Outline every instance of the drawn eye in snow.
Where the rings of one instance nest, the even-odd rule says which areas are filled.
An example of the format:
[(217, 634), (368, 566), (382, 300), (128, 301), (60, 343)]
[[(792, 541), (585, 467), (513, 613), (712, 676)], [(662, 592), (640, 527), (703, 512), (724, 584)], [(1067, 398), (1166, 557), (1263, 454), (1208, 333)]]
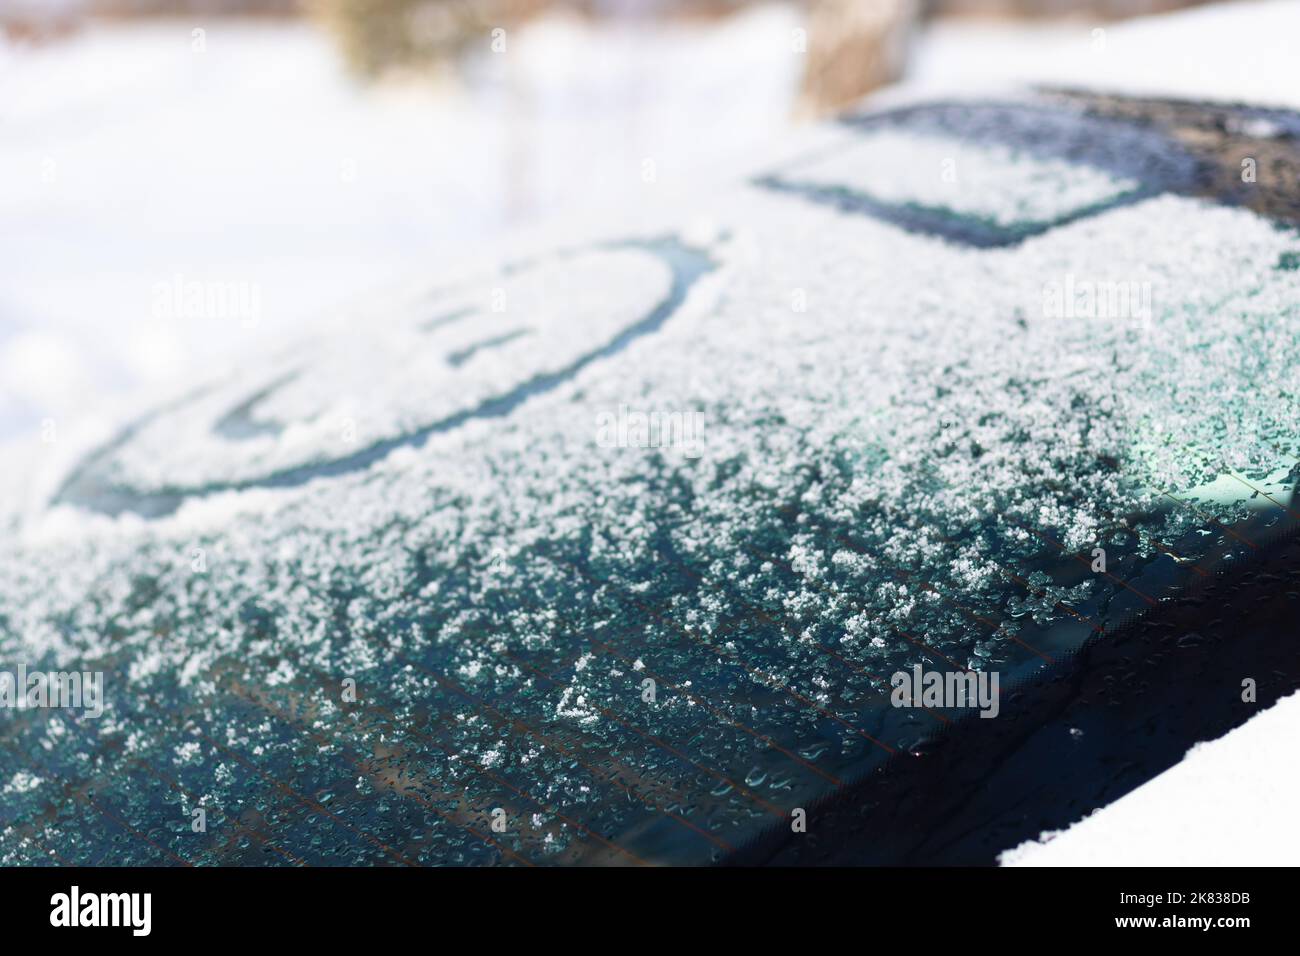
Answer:
[(422, 445), (433, 434), (449, 432), (473, 420), (505, 417), (524, 402), (570, 380), (588, 365), (614, 355), (636, 338), (656, 331), (678, 308), (695, 280), (715, 267), (707, 252), (668, 237), (607, 243), (510, 265), (483, 282), (461, 285), (436, 295), (436, 311), (401, 321), (374, 320), (374, 309), (317, 337), (315, 346), (277, 357), (229, 382), (205, 388), (138, 420), (80, 463), (53, 500), (111, 514), (130, 511), (150, 518), (171, 513), (186, 499), (224, 491), (289, 486), (367, 468), (399, 447)]
[(906, 230), (977, 248), (1009, 247), (1052, 229), (1165, 193), (1207, 197), (1221, 203), (1245, 205), (1277, 219), (1300, 223), (1300, 210), (1286, 190), (1240, 183), (1238, 157), (1268, 155), (1277, 168), (1300, 171), (1300, 115), (1291, 111), (1055, 91), (1041, 101), (932, 103), (842, 120), (849, 138), (834, 149), (792, 163), (755, 181), (759, 186), (893, 224)]

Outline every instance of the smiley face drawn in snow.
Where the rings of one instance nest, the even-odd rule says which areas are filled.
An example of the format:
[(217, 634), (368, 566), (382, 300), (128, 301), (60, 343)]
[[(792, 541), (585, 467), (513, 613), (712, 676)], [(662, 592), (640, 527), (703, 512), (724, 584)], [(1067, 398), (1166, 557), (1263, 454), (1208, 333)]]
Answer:
[(471, 421), (506, 416), (525, 401), (563, 384), (590, 364), (615, 354), (636, 338), (657, 330), (682, 302), (692, 283), (715, 265), (705, 252), (668, 237), (602, 244), (507, 266), (491, 279), (445, 291), (413, 321), (346, 322), (313, 347), (277, 357), (231, 381), (205, 388), (139, 419), (81, 462), (53, 499), (55, 504), (70, 504), (109, 514), (132, 512), (149, 518), (169, 514), (187, 499), (224, 491), (290, 486), (366, 468), (400, 447), (422, 445), (431, 435), (451, 431)]

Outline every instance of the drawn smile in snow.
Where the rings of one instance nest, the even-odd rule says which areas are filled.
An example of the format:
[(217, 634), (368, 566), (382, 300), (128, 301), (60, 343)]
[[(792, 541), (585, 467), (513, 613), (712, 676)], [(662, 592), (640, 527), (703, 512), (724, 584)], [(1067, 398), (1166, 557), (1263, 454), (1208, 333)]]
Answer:
[[(498, 274), (440, 293), (434, 316), (385, 324), (369, 318), (377, 311), (410, 314), (419, 306), (407, 301), (382, 311), (368, 306), (366, 321), (345, 320), (308, 355), (295, 350), (225, 384), (204, 389), (133, 424), (80, 465), (56, 496), (55, 503), (70, 503), (111, 514), (129, 511), (152, 517), (170, 513), (189, 497), (247, 488), (296, 486), (312, 479), (364, 469), (402, 446), (421, 446), (434, 434), (451, 432), (473, 420), (503, 417), (525, 402), (575, 378), (588, 364), (613, 356), (638, 337), (654, 332), (678, 309), (695, 280), (715, 266), (706, 253), (671, 237), (604, 244), (501, 270)], [(195, 436), (179, 447), (176, 434)]]

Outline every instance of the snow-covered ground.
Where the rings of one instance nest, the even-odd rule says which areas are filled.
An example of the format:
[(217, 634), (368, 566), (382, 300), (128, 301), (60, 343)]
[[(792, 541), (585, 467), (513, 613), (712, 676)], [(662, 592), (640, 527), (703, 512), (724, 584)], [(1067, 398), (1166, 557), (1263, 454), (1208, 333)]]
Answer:
[(1300, 791), (1300, 773), (1295, 765), (1295, 736), (1300, 724), (1300, 694), (1291, 695), (1219, 740), (1196, 745), (1182, 762), (1109, 806), (1060, 833), (1044, 835), (1042, 842), (1028, 842), (1002, 855), (1004, 866), (1090, 866), (1107, 865), (1228, 866), (1233, 865), (1294, 866), (1300, 849), (1300, 821), (1295, 812), (1296, 793)]
[[(192, 21), (94, 26), (66, 41), (34, 49), (0, 46), (0, 415), (0, 440), (34, 432), (48, 418), (70, 430), (84, 426), (87, 411), (115, 398), (182, 388), (211, 375), (221, 361), (263, 349), (337, 305), (402, 280), (440, 274), (449, 261), (533, 222), (618, 209), (625, 218), (712, 182), (728, 181), (735, 162), (762, 152), (786, 127), (801, 65), (790, 44), (793, 11), (769, 4), (716, 26), (590, 25), (556, 16), (508, 37), (505, 55), (482, 54), (463, 81), (408, 81), (361, 88), (347, 76), (330, 39), (306, 23), (206, 21), (197, 39)], [(195, 283), (234, 288), (250, 303), (240, 314), (211, 316), (159, 305), (160, 290)]]
[(1300, 30), (1300, 5), (1290, 0), (1252, 0), (1214, 5), (1119, 23), (1072, 23), (1023, 26), (952, 21), (932, 25), (917, 46), (905, 86), (911, 94), (945, 95), (964, 90), (976, 92), (999, 86), (1040, 84), (1116, 91), (1134, 95), (1164, 95), (1209, 100), (1246, 102), (1262, 106), (1295, 106), (1300, 104), (1300, 58), (1296, 53), (1296, 38)]

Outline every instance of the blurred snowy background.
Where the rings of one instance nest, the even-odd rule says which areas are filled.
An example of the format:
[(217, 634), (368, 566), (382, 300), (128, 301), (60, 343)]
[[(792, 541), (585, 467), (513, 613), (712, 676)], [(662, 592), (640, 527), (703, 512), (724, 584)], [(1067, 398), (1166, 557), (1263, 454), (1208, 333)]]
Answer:
[[(1266, 26), (1279, 3), (1233, 5), (1180, 13), (1181, 34), (1155, 32), (1160, 18), (1117, 25), (1112, 19), (1180, 6), (1175, 0), (815, 0), (751, 5), (720, 0), (611, 0), (569, 5), (523, 0), (308, 0), (0, 0), (0, 443), (36, 434), (45, 421), (58, 421), (64, 434), (131, 396), (186, 389), (244, 353), (281, 339), (328, 308), (405, 277), (435, 273), (449, 258), (550, 217), (623, 216), (701, 193), (761, 161), (789, 128), (900, 78), (908, 90), (967, 91), (978, 85), (1043, 80), (1192, 92), (1269, 101), (1296, 89), (1292, 33)], [(241, 313), (179, 305), (187, 288), (228, 290), (244, 305)], [(1251, 56), (1229, 55), (1238, 42), (1250, 44)]]

